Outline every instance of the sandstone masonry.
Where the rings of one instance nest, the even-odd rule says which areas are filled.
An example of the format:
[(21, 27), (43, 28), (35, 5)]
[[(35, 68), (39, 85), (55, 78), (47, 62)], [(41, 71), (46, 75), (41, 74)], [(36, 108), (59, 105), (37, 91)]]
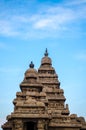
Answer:
[(16, 97), (13, 102), (14, 106), (14, 110), (11, 114), (7, 116), (7, 121), (6, 123), (2, 125), (2, 129), (5, 130), (86, 130), (86, 123), (84, 118), (82, 117), (77, 117), (77, 115), (76, 114), (72, 114), (70, 115), (68, 104), (65, 104), (66, 97), (65, 99), (64, 94), (63, 88), (62, 90), (60, 87), (60, 83), (58, 79), (58, 75), (57, 75), (55, 70), (52, 66), (52, 62), (51, 58), (48, 57), (48, 53), (47, 48), (44, 55), (44, 56), (41, 61), (41, 64), (38, 70), (38, 71), (34, 69), (34, 65), (32, 61), (30, 65), (29, 64), (29, 69), (25, 72), (24, 79), (21, 83), (20, 85), (20, 89), (21, 91), (16, 93)]

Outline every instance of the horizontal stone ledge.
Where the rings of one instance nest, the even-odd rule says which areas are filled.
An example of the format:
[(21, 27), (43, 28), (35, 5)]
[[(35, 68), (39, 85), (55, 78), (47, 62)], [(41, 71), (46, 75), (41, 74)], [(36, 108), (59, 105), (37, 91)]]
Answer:
[(67, 124), (61, 123), (63, 124), (57, 123), (55, 124), (50, 124), (49, 127), (61, 127), (74, 128), (81, 128), (83, 126), (80, 124), (76, 124), (70, 123), (72, 124), (65, 123)]
[(17, 114), (13, 114), (9, 117), (12, 119), (13, 118), (48, 118), (50, 117), (46, 114), (19, 114), (21, 115)]

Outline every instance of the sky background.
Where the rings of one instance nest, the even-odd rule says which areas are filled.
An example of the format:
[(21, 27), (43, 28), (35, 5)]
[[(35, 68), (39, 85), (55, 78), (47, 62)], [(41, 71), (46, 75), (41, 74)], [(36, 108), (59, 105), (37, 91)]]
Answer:
[(70, 114), (76, 114), (79, 116), (84, 116), (86, 119), (86, 0), (29, 0), (0, 0), (0, 126), (5, 120), (7, 115), (8, 115), (12, 112), (14, 107), (12, 103), (13, 100), (16, 96), (16, 91), (20, 91), (19, 84), (23, 81), (25, 71), (27, 70), (31, 61), (35, 64), (35, 68), (38, 69), (41, 63), (41, 59), (44, 55), (45, 49), (47, 48), (49, 53), (49, 57), (51, 57), (53, 66), (55, 69), (59, 77), (59, 81), (61, 82), (61, 88), (64, 89), (64, 94), (66, 98), (66, 103), (69, 103)]

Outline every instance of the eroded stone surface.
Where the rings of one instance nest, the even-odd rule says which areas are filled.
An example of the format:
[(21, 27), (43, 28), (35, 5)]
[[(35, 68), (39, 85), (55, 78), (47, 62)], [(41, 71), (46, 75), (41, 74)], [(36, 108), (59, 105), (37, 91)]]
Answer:
[(51, 58), (48, 57), (48, 53), (47, 48), (44, 55), (44, 56), (41, 61), (41, 64), (38, 70), (38, 71), (34, 69), (34, 65), (32, 61), (30, 65), (29, 66), (30, 68), (25, 72), (24, 79), (21, 83), (20, 86), (21, 91), (16, 93), (16, 97), (13, 102), (14, 106), (14, 112), (7, 116), (7, 122), (3, 125), (2, 126), (3, 130), (86, 130), (86, 123), (83, 117), (77, 117), (77, 115), (75, 114), (70, 115), (68, 104), (65, 104), (65, 102), (66, 98), (65, 98), (63, 89), (60, 88), (60, 83), (58, 79), (58, 75), (56, 74), (55, 70), (52, 66), (52, 62)]

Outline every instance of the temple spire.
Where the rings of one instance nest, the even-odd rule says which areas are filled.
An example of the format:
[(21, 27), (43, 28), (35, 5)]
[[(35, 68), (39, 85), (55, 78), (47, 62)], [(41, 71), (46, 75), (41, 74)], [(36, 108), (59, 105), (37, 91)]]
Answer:
[(31, 62), (29, 66), (30, 68), (34, 68), (34, 65), (32, 61)]
[(44, 54), (46, 56), (48, 56), (48, 52), (47, 47)]

